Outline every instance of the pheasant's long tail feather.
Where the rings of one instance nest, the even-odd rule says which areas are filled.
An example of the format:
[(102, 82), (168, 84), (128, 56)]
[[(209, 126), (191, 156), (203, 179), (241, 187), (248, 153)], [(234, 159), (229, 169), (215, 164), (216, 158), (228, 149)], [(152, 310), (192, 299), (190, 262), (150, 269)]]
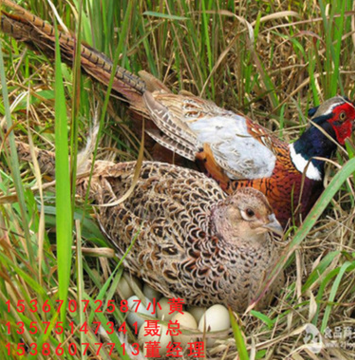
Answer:
[[(166, 93), (170, 92), (163, 83), (147, 72), (141, 71), (139, 77), (118, 66), (116, 70), (112, 88), (114, 93), (118, 95), (129, 104), (129, 108), (133, 113), (133, 121), (140, 121), (142, 117), (151, 120), (146, 125), (147, 132), (154, 134), (153, 138), (171, 151), (184, 157), (189, 160), (194, 160), (195, 145), (186, 132), (182, 132), (182, 136), (174, 135), (165, 124), (154, 119), (143, 98), (143, 94), (156, 91)], [(2, 0), (2, 5), (12, 13), (2, 10), (0, 26), (3, 32), (24, 43), (31, 48), (44, 52), (50, 59), (54, 59), (55, 49), (55, 30), (53, 26), (27, 11), (10, 0)], [(90, 77), (106, 86), (109, 82), (113, 67), (112, 61), (103, 54), (84, 43), (81, 43), (80, 52), (81, 67)], [(76, 47), (76, 38), (71, 34), (59, 29), (59, 41), (62, 60), (72, 66)], [(135, 127), (139, 136), (141, 127), (138, 122)], [(146, 143), (147, 148), (154, 144)], [(157, 128), (164, 134), (158, 133)]]
[[(53, 26), (27, 11), (18, 5), (9, 0), (3, 0), (2, 4), (9, 8), (13, 13), (8, 13), (2, 9), (1, 24), (1, 30), (13, 37), (17, 40), (26, 43), (29, 47), (41, 50), (50, 58), (54, 58), (55, 40), (55, 30)], [(113, 86), (113, 90), (118, 93), (131, 105), (139, 112), (146, 113), (144, 104), (142, 99), (142, 95), (146, 88), (146, 83), (141, 78), (118, 66), (116, 70)], [(85, 43), (81, 43), (81, 67), (87, 74), (96, 80), (107, 86), (112, 72), (113, 65), (111, 60)], [(75, 37), (71, 34), (63, 31), (59, 31), (59, 39), (62, 59), (71, 65), (73, 61), (76, 45)]]
[[(55, 153), (51, 151), (43, 150), (36, 147), (31, 148), (30, 145), (21, 141), (16, 141), (16, 146), (18, 155), (21, 161), (30, 162), (32, 163), (34, 161), (33, 157), (35, 157), (38, 163), (41, 172), (49, 175), (54, 177), (55, 173)], [(95, 148), (99, 127), (99, 125), (96, 120), (89, 132), (86, 145), (78, 154), (77, 163), (77, 174), (87, 173), (90, 169), (91, 164), (90, 160)]]

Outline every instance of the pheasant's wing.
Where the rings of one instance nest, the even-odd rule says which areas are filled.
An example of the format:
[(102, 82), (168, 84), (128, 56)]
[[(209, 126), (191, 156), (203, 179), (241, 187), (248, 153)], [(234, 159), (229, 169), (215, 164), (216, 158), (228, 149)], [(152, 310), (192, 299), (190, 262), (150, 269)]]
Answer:
[[(208, 147), (215, 163), (225, 172), (230, 179), (253, 179), (270, 177), (275, 166), (276, 158), (273, 151), (273, 141), (263, 128), (259, 126), (254, 127), (250, 121), (244, 117), (218, 107), (212, 102), (196, 97), (154, 92), (155, 93), (145, 92), (144, 99), (151, 117), (158, 127), (165, 134), (162, 136), (156, 133), (152, 134), (155, 140), (162, 145), (191, 160), (196, 158), (197, 153), (204, 151)], [(207, 160), (211, 161), (209, 156)]]
[(194, 162), (196, 153), (198, 150), (198, 141), (195, 133), (190, 129), (189, 124), (182, 119), (184, 115), (184, 109), (182, 109), (179, 97), (173, 94), (163, 93), (158, 92), (167, 102), (155, 98), (156, 92), (152, 93), (147, 90), (143, 96), (151, 118), (164, 135), (158, 132), (148, 132), (151, 137), (163, 146)]

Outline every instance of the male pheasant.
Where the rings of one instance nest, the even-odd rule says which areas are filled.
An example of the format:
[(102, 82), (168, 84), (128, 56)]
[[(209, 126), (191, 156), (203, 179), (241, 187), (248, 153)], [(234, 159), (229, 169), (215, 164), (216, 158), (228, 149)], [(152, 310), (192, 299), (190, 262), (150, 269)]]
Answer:
[[(272, 232), (282, 235), (282, 227), (278, 222), (265, 196), (258, 190), (251, 188), (237, 190), (233, 195), (227, 196), (214, 180), (199, 172), (167, 163), (153, 162), (143, 162), (137, 183), (130, 197), (121, 204), (114, 205), (130, 188), (135, 174), (136, 162), (114, 164), (108, 161), (96, 161), (90, 187), (89, 195), (94, 204), (107, 206), (99, 206), (97, 218), (103, 231), (122, 256), (134, 240), (134, 244), (124, 261), (124, 266), (133, 274), (141, 278), (155, 289), (169, 298), (183, 298), (188, 305), (201, 305), (224, 304), (239, 312), (243, 312), (255, 297), (265, 277), (280, 256), (281, 242), (273, 237)], [(42, 170), (54, 176), (54, 153), (37, 150), (35, 154)], [(256, 306), (260, 309), (265, 307), (280, 290), (283, 283), (283, 273), (271, 284), (266, 295)], [(90, 176), (78, 176), (76, 190), (78, 194), (85, 198)], [(22, 160), (32, 161), (29, 145), (18, 142), (17, 147), (19, 155)], [(91, 166), (90, 162), (85, 162), (80, 171), (85, 173)]]
[[(290, 144), (281, 141), (259, 125), (253, 122), (247, 117), (223, 109), (211, 102), (194, 96), (173, 95), (163, 84), (153, 77), (143, 72), (141, 79), (118, 66), (112, 89), (127, 101), (132, 112), (152, 121), (155, 125), (148, 125), (148, 133), (160, 144), (185, 158), (198, 164), (201, 170), (216, 180), (225, 191), (232, 193), (239, 188), (250, 186), (260, 190), (266, 195), (280, 222), (285, 226), (293, 215), (299, 214), (305, 216), (323, 190), (324, 158), (330, 158), (338, 143), (344, 145), (345, 139), (351, 136), (354, 124), (355, 114), (354, 105), (346, 98), (338, 96), (326, 101), (319, 107), (312, 109), (309, 113), (313, 118), (313, 123), (298, 140)], [(49, 56), (53, 56), (54, 42), (54, 28), (9, 0), (3, 0), (3, 4), (10, 7), (16, 14), (2, 13), (1, 29), (15, 38), (43, 51)], [(81, 48), (81, 68), (92, 77), (106, 85), (112, 71), (112, 62), (104, 55), (82, 43)], [(61, 32), (60, 37), (61, 53), (64, 60), (70, 64), (73, 59), (75, 41), (71, 35)]]

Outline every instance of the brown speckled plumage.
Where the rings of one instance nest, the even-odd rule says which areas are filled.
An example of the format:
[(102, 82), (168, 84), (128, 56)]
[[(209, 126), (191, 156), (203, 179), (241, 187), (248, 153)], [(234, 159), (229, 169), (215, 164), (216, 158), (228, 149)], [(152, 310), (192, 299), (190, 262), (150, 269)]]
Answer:
[[(183, 298), (188, 304), (209, 305), (219, 303), (232, 306), (235, 311), (244, 311), (258, 289), (266, 273), (279, 256), (278, 246), (270, 233), (262, 226), (274, 221), (272, 211), (264, 195), (259, 191), (249, 188), (238, 191), (234, 196), (227, 196), (213, 180), (196, 171), (158, 162), (144, 162), (137, 185), (132, 195), (123, 204), (107, 207), (98, 207), (98, 218), (102, 229), (122, 255), (134, 240), (134, 245), (125, 260), (125, 265), (131, 273), (143, 279), (167, 297)], [(90, 196), (96, 204), (107, 204), (120, 198), (131, 186), (136, 162), (116, 164), (109, 162), (97, 162), (91, 187)], [(272, 294), (279, 290), (282, 282), (282, 276), (270, 287), (269, 294), (258, 306), (263, 307), (270, 302)], [(86, 192), (88, 179), (84, 178), (78, 181), (77, 192), (83, 196)], [(255, 217), (246, 221), (241, 214), (251, 210), (255, 213)]]
[[(174, 165), (157, 162), (143, 162), (136, 185), (130, 197), (121, 203), (115, 204), (131, 187), (137, 164), (133, 162), (116, 164), (108, 161), (96, 161), (89, 191), (91, 202), (97, 206), (97, 217), (103, 232), (117, 249), (120, 255), (124, 254), (133, 241), (134, 243), (124, 262), (125, 267), (133, 274), (143, 279), (153, 287), (169, 298), (183, 298), (188, 305), (209, 305), (218, 303), (229, 305), (236, 311), (243, 312), (257, 292), (266, 274), (279, 258), (279, 245), (270, 231), (283, 232), (265, 196), (258, 190), (251, 188), (240, 189), (232, 196), (226, 194), (214, 180), (199, 172)], [(42, 171), (54, 176), (55, 156), (53, 152), (34, 149), (34, 154)], [(89, 178), (86, 171), (92, 165), (84, 159), (90, 154), (84, 151), (80, 157), (83, 161), (79, 171), (85, 175), (78, 175), (76, 193), (84, 198), (87, 191)], [(283, 274), (270, 287), (267, 294), (259, 303), (259, 308), (266, 306), (280, 289), (283, 281)], [(17, 148), (20, 159), (32, 162), (29, 145), (17, 141)], [(89, 144), (94, 141), (90, 137)]]

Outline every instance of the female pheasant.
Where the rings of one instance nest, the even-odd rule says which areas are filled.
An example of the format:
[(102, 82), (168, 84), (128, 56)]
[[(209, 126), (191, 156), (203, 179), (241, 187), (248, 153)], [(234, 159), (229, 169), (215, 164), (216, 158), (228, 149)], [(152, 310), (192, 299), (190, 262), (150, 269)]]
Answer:
[[(151, 285), (155, 289), (169, 298), (183, 298), (187, 304), (208, 306), (214, 304), (224, 304), (239, 312), (243, 312), (254, 298), (266, 275), (280, 257), (281, 244), (273, 238), (272, 231), (282, 235), (282, 227), (278, 222), (265, 196), (258, 190), (251, 188), (242, 189), (229, 196), (211, 179), (199, 172), (169, 164), (156, 162), (143, 162), (135, 189), (129, 198), (119, 205), (110, 205), (123, 196), (131, 186), (135, 172), (136, 162), (114, 164), (108, 161), (96, 161), (89, 193), (94, 205), (107, 205), (98, 207), (98, 220), (103, 231), (122, 256), (134, 241), (134, 245), (124, 260), (125, 267), (132, 273)], [(53, 175), (54, 154), (50, 152), (37, 151), (36, 156), (42, 170)], [(280, 290), (283, 282), (282, 273), (268, 290), (267, 295), (258, 304), (258, 308), (264, 308)], [(76, 190), (79, 195), (85, 197), (90, 177), (86, 176), (78, 179)], [(31, 161), (31, 155), (28, 144), (18, 143), (17, 147), (21, 159)], [(82, 170), (90, 169), (91, 163), (86, 163)]]
[[(114, 91), (118, 93), (127, 101), (132, 112), (152, 121), (148, 128), (148, 132), (157, 142), (173, 152), (197, 164), (202, 171), (216, 180), (225, 191), (232, 193), (239, 188), (250, 186), (260, 190), (266, 195), (280, 222), (285, 226), (293, 215), (306, 215), (323, 190), (324, 158), (330, 158), (338, 143), (342, 145), (351, 134), (354, 126), (355, 110), (354, 105), (346, 98), (338, 96), (328, 100), (318, 107), (311, 110), (309, 115), (314, 117), (312, 124), (297, 141), (290, 144), (281, 141), (259, 125), (253, 122), (247, 117), (223, 109), (211, 102), (197, 97), (172, 94), (161, 82), (146, 73), (142, 73), (142, 79), (119, 67), (116, 71), (113, 86)], [(17, 15), (4, 13), (1, 20), (1, 27), (3, 31), (33, 47), (40, 49), (48, 55), (53, 57), (54, 41), (54, 28), (9, 0), (3, 0), (3, 4), (15, 11)], [(82, 69), (95, 79), (107, 85), (112, 69), (112, 63), (106, 56), (82, 43), (81, 48), (81, 61)], [(61, 55), (66, 62), (71, 63), (73, 59), (75, 41), (70, 34), (60, 33)]]

